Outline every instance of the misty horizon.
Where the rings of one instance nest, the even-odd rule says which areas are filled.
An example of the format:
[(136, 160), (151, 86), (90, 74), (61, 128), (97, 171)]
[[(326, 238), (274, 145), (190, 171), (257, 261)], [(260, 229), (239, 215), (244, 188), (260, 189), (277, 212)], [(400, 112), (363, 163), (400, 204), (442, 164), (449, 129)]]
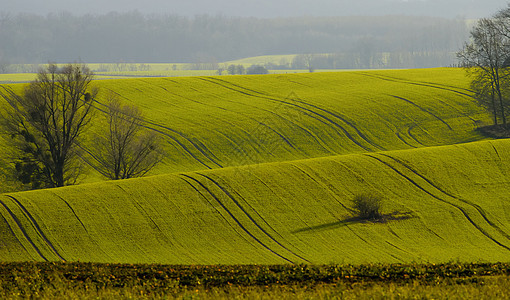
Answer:
[(170, 14), (190, 17), (198, 15), (220, 15), (238, 17), (277, 18), (282, 17), (325, 16), (384, 16), (391, 15), (424, 16), (450, 18), (462, 17), (470, 19), (488, 17), (494, 12), (507, 6), (508, 0), (366, 0), (322, 0), (318, 1), (308, 0), (245, 0), (241, 1), (223, 0), (212, 1), (204, 0), (148, 0), (144, 1), (122, 0), (91, 0), (87, 1), (67, 0), (48, 0), (44, 1), (30, 0), (22, 0), (12, 1), (0, 0), (0, 13), (6, 14), (30, 14), (45, 15), (55, 13), (67, 12), (74, 15), (97, 14), (106, 14), (110, 12), (117, 12), (121, 13), (135, 11), (145, 14)]

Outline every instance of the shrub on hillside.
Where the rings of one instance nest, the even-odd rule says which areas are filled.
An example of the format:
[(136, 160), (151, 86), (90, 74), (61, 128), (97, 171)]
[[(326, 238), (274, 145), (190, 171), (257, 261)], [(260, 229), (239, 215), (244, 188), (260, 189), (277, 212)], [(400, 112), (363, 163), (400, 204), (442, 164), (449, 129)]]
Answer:
[(353, 200), (354, 204), (354, 209), (357, 215), (360, 219), (367, 220), (376, 220), (382, 218), (382, 197), (378, 195), (372, 194), (361, 194), (355, 196)]

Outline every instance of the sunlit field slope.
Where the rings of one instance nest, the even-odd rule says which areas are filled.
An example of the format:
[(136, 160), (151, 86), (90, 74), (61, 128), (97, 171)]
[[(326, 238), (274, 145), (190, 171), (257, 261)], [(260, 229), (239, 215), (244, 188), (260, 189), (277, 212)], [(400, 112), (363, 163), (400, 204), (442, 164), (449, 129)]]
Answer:
[[(139, 263), (150, 262), (177, 264), (217, 264), (346, 263), (441, 262), (454, 261), (483, 262), (508, 261), (510, 257), (510, 140), (497, 140), (455, 145), (373, 153), (344, 155), (305, 160), (164, 175), (114, 182), (105, 182), (48, 190), (6, 194), (0, 196), (0, 261), (49, 260)], [(384, 210), (386, 222), (363, 222), (351, 217), (352, 197), (363, 192), (376, 192), (385, 195)]]
[(165, 173), (217, 168), (267, 162), (294, 160), (344, 154), (415, 148), (466, 142), (482, 139), (474, 130), (480, 123), (490, 121), (486, 113), (474, 104), (471, 94), (466, 88), (468, 82), (462, 69), (434, 69), (426, 70), (343, 72), (254, 76), (235, 76), (131, 79), (96, 81), (103, 93), (97, 100), (102, 101), (104, 95), (111, 90), (123, 99), (144, 108), (148, 121), (146, 126), (159, 132), (164, 139), (168, 155), (156, 173)]

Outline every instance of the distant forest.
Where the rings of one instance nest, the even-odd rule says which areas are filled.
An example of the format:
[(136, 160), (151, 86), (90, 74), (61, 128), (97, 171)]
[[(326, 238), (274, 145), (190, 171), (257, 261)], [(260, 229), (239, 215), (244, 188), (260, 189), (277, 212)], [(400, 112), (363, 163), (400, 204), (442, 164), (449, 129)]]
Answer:
[(263, 19), (205, 15), (193, 17), (185, 17), (174, 15), (147, 15), (137, 12), (79, 16), (65, 13), (42, 16), (25, 14), (13, 15), (0, 12), (0, 63), (5, 71), (9, 64), (32, 64), (52, 62), (62, 63), (77, 61), (92, 63), (113, 63), (117, 62), (138, 63), (217, 63), (242, 58), (262, 55), (303, 54), (296, 60), (271, 67), (300, 68), (399, 68), (448, 66), (455, 63), (455, 54), (468, 38), (470, 29), (465, 20), (428, 17), (394, 16), (374, 17), (310, 17)]

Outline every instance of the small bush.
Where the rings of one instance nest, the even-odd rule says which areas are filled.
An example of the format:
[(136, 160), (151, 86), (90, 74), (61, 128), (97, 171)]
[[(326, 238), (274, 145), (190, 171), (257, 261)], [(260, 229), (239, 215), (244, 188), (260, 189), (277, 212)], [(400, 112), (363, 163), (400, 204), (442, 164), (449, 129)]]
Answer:
[(354, 209), (356, 212), (358, 217), (365, 220), (376, 220), (382, 218), (382, 197), (378, 195), (370, 194), (359, 194), (361, 195), (356, 195), (353, 201), (354, 203)]

